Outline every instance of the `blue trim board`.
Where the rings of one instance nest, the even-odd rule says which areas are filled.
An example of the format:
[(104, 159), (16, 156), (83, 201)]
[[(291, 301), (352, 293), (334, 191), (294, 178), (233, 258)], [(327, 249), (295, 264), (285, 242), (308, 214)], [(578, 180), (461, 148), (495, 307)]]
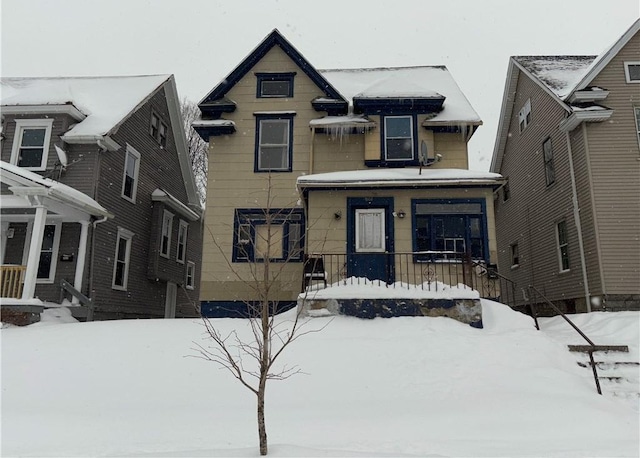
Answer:
[[(209, 318), (256, 318), (256, 312), (259, 308), (259, 301), (223, 300), (217, 301), (200, 301), (200, 313), (202, 317)], [(270, 301), (270, 315), (281, 313), (291, 309), (297, 305), (297, 301)]]
[(279, 46), (318, 87), (330, 98), (346, 101), (340, 94), (303, 56), (277, 29), (274, 29), (247, 57), (200, 102), (199, 106), (219, 99), (225, 96), (231, 88), (253, 68), (257, 62), (261, 60), (273, 46)]

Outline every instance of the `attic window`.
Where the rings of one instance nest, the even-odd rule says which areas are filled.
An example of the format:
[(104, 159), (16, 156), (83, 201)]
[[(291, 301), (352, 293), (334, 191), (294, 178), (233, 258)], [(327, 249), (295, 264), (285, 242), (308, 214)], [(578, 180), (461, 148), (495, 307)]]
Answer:
[(625, 70), (625, 74), (627, 83), (640, 83), (640, 62), (625, 62), (624, 64)]
[(522, 108), (519, 113), (519, 129), (522, 133), (531, 122), (531, 102), (529, 98)]
[(167, 126), (156, 113), (152, 113), (151, 116), (150, 130), (150, 134), (163, 148), (166, 147), (167, 137)]
[(295, 72), (290, 73), (256, 73), (257, 81), (257, 98), (282, 98), (293, 97), (293, 83)]

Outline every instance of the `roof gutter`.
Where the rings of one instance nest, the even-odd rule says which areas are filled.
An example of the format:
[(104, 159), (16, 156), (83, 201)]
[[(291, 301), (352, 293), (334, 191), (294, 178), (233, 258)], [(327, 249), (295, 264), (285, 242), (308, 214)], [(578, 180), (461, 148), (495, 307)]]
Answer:
[(96, 144), (105, 151), (116, 151), (122, 147), (109, 136), (105, 135), (74, 135), (70, 136), (68, 135), (64, 135), (60, 138), (66, 143), (71, 144)]
[(565, 119), (559, 123), (559, 129), (563, 132), (570, 132), (580, 125), (583, 122), (601, 122), (609, 119), (613, 115), (613, 110), (607, 109), (603, 109), (601, 110), (587, 110), (575, 111)]

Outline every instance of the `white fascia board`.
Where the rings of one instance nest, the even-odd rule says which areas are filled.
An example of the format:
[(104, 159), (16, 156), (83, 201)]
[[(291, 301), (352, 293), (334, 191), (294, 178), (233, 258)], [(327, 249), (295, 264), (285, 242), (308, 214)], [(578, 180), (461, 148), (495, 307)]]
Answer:
[(506, 180), (503, 178), (479, 178), (477, 179), (454, 179), (448, 180), (444, 179), (424, 180), (381, 180), (361, 181), (355, 180), (351, 181), (347, 180), (323, 181), (302, 181), (297, 183), (298, 188), (303, 189), (342, 187), (347, 188), (357, 187), (360, 188), (364, 187), (379, 188), (389, 187), (402, 188), (420, 188), (438, 186), (453, 186), (457, 187), (474, 186), (499, 186)]
[(67, 114), (77, 121), (83, 121), (87, 116), (79, 110), (74, 105), (68, 104), (63, 105), (3, 105), (1, 109), (3, 114), (8, 115), (30, 115), (59, 114)]
[(156, 189), (151, 195), (152, 201), (163, 202), (177, 212), (191, 221), (196, 221), (200, 219), (200, 215), (181, 202), (181, 201), (165, 191), (160, 189)]
[(60, 138), (66, 143), (71, 144), (95, 144), (107, 151), (116, 151), (122, 147), (109, 136), (95, 135), (90, 135), (70, 136), (64, 135)]
[(499, 121), (491, 164), (489, 169), (491, 172), (500, 173), (501, 164), (508, 133), (507, 131), (513, 111), (513, 107), (515, 99), (515, 93), (518, 76), (518, 70), (515, 66), (515, 60), (511, 56), (508, 67), (507, 76), (505, 83)]
[(568, 99), (568, 103), (576, 103), (585, 102), (600, 101), (604, 100), (609, 96), (609, 91), (605, 90), (580, 90), (572, 93)]

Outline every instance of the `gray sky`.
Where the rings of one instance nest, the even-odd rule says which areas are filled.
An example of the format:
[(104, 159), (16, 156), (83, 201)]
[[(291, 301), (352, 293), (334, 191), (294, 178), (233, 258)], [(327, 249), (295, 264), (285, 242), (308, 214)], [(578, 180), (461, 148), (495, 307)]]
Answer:
[(181, 96), (197, 102), (238, 64), (272, 29), (277, 28), (317, 69), (429, 65), (446, 65), (484, 122), (469, 144), (470, 169), (488, 170), (493, 150), (509, 55), (598, 54), (624, 33), (640, 14), (640, 0), (325, 0), (321, 1), (287, 0), (1, 0), (1, 76), (69, 76), (174, 73)]

